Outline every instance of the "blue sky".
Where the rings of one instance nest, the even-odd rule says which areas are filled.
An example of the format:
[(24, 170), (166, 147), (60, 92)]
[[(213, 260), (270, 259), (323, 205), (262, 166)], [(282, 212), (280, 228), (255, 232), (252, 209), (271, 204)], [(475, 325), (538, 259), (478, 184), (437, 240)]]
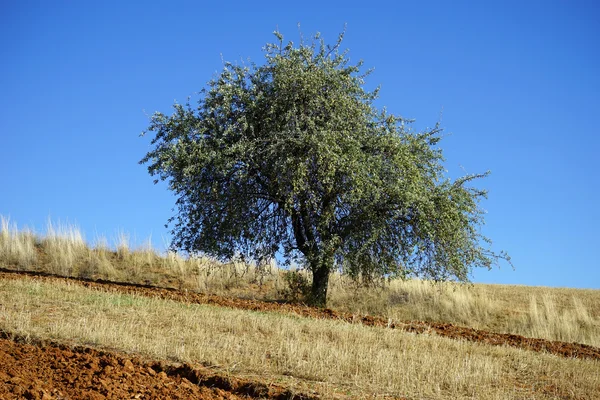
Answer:
[(169, 239), (164, 224), (173, 213), (174, 198), (163, 185), (153, 185), (145, 167), (137, 164), (149, 148), (149, 137), (139, 137), (153, 111), (170, 112), (171, 105), (197, 93), (226, 61), (263, 60), (261, 48), (275, 37), (271, 34), (277, 27), (287, 39), (298, 42), (298, 22), (305, 37), (319, 31), (331, 43), (347, 23), (345, 47), (350, 49), (350, 58), (375, 68), (366, 85), (382, 87), (378, 106), (416, 121), (415, 128), (431, 127), (440, 119), (447, 136), (440, 144), (446, 157), (450, 177), (492, 170), (492, 175), (478, 184), (489, 190), (489, 199), (482, 205), (488, 212), (483, 233), (493, 239), (495, 249), (510, 252), (517, 270), (505, 265), (492, 271), (475, 270), (474, 282), (600, 288), (599, 234), (600, 214), (597, 199), (600, 195), (597, 164), (600, 141), (600, 6), (594, 1), (413, 2), (333, 3), (320, 2), (220, 3), (131, 1), (78, 2), (0, 1), (0, 213), (20, 224), (43, 232), (47, 218), (77, 223), (90, 241), (98, 234), (112, 238), (120, 229), (140, 241), (151, 236), (156, 247), (164, 247), (162, 238)]

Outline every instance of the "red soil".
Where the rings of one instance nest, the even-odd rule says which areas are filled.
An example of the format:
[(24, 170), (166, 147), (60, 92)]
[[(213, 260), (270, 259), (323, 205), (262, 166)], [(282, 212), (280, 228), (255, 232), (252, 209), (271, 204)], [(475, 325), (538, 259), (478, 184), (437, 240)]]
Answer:
[(137, 284), (59, 277), (37, 272), (16, 272), (0, 268), (0, 279), (21, 279), (25, 276), (43, 280), (74, 282), (95, 289), (162, 298), (182, 302), (200, 304), (208, 304), (255, 311), (268, 311), (284, 313), (291, 313), (306, 317), (341, 320), (351, 323), (361, 323), (368, 326), (378, 326), (404, 330), (418, 334), (425, 333), (434, 333), (440, 336), (500, 346), (509, 346), (537, 352), (545, 352), (564, 357), (593, 359), (600, 360), (600, 348), (582, 344), (561, 342), (535, 338), (529, 338), (518, 335), (492, 332), (466, 327), (462, 327), (444, 323), (435, 323), (419, 321), (391, 321), (381, 317), (373, 316), (359, 316), (348, 313), (337, 312), (329, 309), (321, 309), (295, 304), (281, 303), (219, 296)]
[(188, 365), (170, 365), (154, 362), (147, 362), (135, 357), (81, 347), (70, 348), (66, 346), (52, 343), (41, 343), (34, 344), (22, 343), (20, 338), (11, 341), (8, 334), (0, 331), (0, 399), (15, 399), (55, 400), (78, 399), (193, 399), (228, 400), (261, 398), (272, 399), (314, 399), (318, 397), (295, 394), (284, 388), (274, 385), (218, 375), (208, 370)]

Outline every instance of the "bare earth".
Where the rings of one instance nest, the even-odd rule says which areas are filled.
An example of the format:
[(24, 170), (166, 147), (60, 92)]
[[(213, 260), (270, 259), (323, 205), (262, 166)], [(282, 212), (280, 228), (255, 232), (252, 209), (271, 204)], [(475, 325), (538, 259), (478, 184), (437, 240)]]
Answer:
[(0, 399), (29, 399), (44, 400), (57, 399), (180, 399), (253, 399), (257, 398), (276, 399), (310, 399), (314, 397), (295, 394), (284, 388), (259, 382), (220, 376), (209, 371), (186, 365), (173, 365), (157, 362), (148, 362), (135, 357), (82, 347), (71, 347), (50, 343), (22, 343), (20, 339), (11, 340), (7, 334), (0, 332)]

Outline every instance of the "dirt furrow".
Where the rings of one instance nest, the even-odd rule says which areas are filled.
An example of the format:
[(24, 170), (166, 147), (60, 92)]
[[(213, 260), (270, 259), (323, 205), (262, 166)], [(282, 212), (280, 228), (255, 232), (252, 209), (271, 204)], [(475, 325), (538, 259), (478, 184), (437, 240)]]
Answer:
[(186, 364), (180, 365), (145, 361), (137, 357), (78, 346), (72, 347), (50, 342), (30, 342), (0, 331), (0, 399), (34, 399), (38, 400), (63, 399), (203, 399), (211, 400), (266, 399), (290, 399), (301, 400), (318, 399), (317, 396), (294, 393), (288, 389), (263, 382), (246, 380), (217, 374), (207, 369)]
[(451, 324), (416, 321), (393, 321), (377, 316), (361, 316), (353, 314), (339, 312), (329, 309), (321, 309), (295, 304), (263, 301), (220, 296), (138, 284), (59, 277), (45, 273), (31, 272), (17, 272), (4, 269), (0, 269), (0, 279), (20, 279), (26, 276), (36, 279), (72, 282), (91, 288), (152, 297), (196, 304), (206, 304), (255, 311), (265, 311), (296, 314), (304, 317), (341, 320), (350, 323), (359, 323), (369, 326), (387, 327), (393, 329), (399, 329), (417, 334), (428, 333), (434, 333), (440, 336), (500, 346), (509, 346), (537, 352), (545, 352), (564, 357), (593, 359), (600, 360), (600, 348), (582, 344), (554, 341), (511, 334), (491, 332), (467, 327), (456, 326)]

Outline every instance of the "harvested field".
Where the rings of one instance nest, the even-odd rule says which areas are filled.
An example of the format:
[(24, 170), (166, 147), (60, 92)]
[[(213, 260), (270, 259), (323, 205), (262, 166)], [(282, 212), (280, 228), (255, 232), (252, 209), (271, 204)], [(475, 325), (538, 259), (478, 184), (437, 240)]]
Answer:
[(359, 323), (369, 326), (382, 326), (417, 333), (435, 333), (440, 336), (499, 346), (509, 346), (532, 351), (545, 352), (559, 356), (600, 360), (600, 348), (576, 343), (568, 343), (535, 338), (529, 338), (518, 335), (497, 333), (449, 324), (418, 321), (394, 321), (375, 316), (363, 316), (347, 313), (338, 312), (328, 309), (321, 309), (295, 304), (281, 303), (228, 297), (197, 293), (167, 288), (162, 288), (145, 285), (76, 278), (64, 278), (45, 273), (31, 272), (15, 272), (0, 268), (0, 279), (19, 279), (26, 276), (36, 279), (74, 282), (90, 288), (171, 300), (193, 304), (207, 304), (246, 310), (290, 313), (305, 317), (340, 320), (352, 323)]
[(22, 338), (13, 338), (5, 332), (0, 332), (0, 383), (0, 398), (7, 400), (12, 399), (34, 399), (38, 400), (61, 399), (198, 399), (215, 400), (256, 399), (254, 398), (309, 400), (317, 397), (293, 393), (284, 388), (268, 384), (218, 375), (213, 372), (186, 364), (177, 365), (160, 362), (152, 362), (114, 352), (100, 351), (83, 347), (70, 347), (53, 343), (24, 343)]
[(68, 345), (82, 345), (104, 350), (123, 352), (145, 358), (205, 367), (216, 374), (271, 383), (288, 389), (293, 393), (317, 393), (322, 398), (381, 398), (382, 393), (392, 398), (505, 400), (510, 399), (591, 399), (600, 396), (600, 363), (593, 359), (559, 357), (549, 354), (442, 337), (434, 332), (417, 335), (397, 329), (348, 322), (337, 318), (311, 318), (299, 316), (293, 312), (267, 312), (162, 299), (158, 296), (138, 295), (97, 287), (86, 287), (75, 281), (15, 275), (12, 279), (0, 279), (0, 330), (28, 339), (51, 340)]

